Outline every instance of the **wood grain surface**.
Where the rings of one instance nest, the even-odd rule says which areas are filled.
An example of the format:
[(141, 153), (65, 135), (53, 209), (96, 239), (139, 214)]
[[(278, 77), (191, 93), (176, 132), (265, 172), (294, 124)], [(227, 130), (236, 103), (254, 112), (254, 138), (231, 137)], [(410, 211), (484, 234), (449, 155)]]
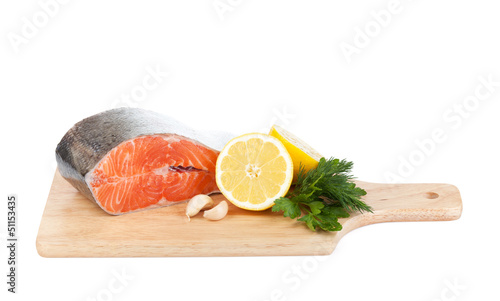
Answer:
[[(192, 218), (190, 223), (184, 213), (186, 203), (150, 210), (117, 216), (108, 215), (94, 203), (83, 196), (56, 172), (39, 229), (36, 245), (39, 254), (44, 257), (156, 257), (185, 256), (268, 256), (291, 255), (324, 255), (331, 254), (342, 237), (354, 229), (371, 224), (385, 222), (426, 221), (442, 221), (458, 219), (461, 215), (462, 205), (460, 194), (455, 186), (447, 184), (380, 184), (357, 181), (358, 185), (367, 191), (365, 201), (375, 209), (373, 214), (353, 214), (348, 218), (340, 220), (344, 230), (337, 232), (310, 231), (303, 223), (294, 221), (270, 210), (256, 212), (240, 209), (230, 204), (228, 215), (221, 221), (209, 221), (203, 218), (201, 213)], [(211, 195), (217, 203), (225, 198), (220, 194)]]

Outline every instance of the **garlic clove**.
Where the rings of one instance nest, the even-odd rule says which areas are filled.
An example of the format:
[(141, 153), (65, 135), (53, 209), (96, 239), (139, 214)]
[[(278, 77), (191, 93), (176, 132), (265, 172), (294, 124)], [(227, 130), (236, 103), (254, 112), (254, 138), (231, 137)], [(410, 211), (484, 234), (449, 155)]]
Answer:
[(193, 216), (197, 214), (202, 210), (208, 209), (213, 207), (214, 203), (212, 198), (210, 196), (202, 194), (199, 194), (190, 199), (190, 200), (187, 205), (186, 210), (186, 215), (189, 221), (191, 216)]
[(203, 217), (209, 220), (213, 220), (214, 221), (219, 220), (223, 218), (227, 215), (228, 211), (228, 203), (225, 201), (221, 201), (218, 205), (211, 209), (206, 211), (204, 211)]

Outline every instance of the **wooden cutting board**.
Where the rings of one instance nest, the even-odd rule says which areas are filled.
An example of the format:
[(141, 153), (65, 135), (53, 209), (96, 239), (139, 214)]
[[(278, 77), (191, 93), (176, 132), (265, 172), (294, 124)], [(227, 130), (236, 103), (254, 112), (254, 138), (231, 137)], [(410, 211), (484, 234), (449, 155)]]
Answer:
[[(339, 232), (312, 232), (303, 223), (294, 221), (270, 210), (255, 212), (240, 209), (230, 204), (228, 215), (221, 221), (207, 221), (200, 214), (188, 221), (184, 214), (186, 203), (157, 209), (116, 216), (108, 215), (94, 203), (87, 199), (62, 178), (60, 174), (56, 172), (40, 226), (36, 243), (38, 253), (44, 257), (152, 257), (187, 256), (255, 256), (294, 255), (326, 255), (332, 253), (341, 238), (354, 229), (370, 224), (385, 222), (418, 221), (441, 221), (458, 219), (461, 215), (462, 205), (460, 194), (456, 187), (448, 184), (377, 184), (358, 181), (358, 185), (366, 190), (367, 194), (364, 199), (374, 210), (373, 214), (353, 214), (348, 218), (339, 220), (344, 228)], [(214, 196), (216, 203), (226, 198), (220, 194)]]

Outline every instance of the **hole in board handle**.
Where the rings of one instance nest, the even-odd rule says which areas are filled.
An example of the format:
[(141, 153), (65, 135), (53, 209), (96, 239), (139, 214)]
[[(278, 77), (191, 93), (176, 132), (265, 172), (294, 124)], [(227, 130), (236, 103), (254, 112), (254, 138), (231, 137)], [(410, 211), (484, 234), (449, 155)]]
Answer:
[(425, 192), (425, 197), (429, 199), (435, 199), (439, 197), (439, 194), (438, 194), (434, 192), (427, 192), (426, 194)]

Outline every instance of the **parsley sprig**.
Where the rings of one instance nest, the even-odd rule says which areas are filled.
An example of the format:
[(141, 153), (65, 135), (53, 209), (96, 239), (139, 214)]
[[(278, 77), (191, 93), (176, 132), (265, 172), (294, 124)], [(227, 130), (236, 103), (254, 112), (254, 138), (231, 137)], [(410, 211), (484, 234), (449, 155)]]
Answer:
[(366, 195), (366, 191), (356, 185), (351, 174), (353, 163), (345, 160), (341, 160), (334, 158), (327, 159), (321, 158), (317, 167), (306, 172), (303, 165), (300, 166), (297, 183), (294, 190), (290, 192), (285, 196), (275, 200), (275, 204), (272, 208), (273, 212), (283, 211), (283, 216), (305, 222), (310, 229), (314, 231), (318, 228), (327, 231), (341, 231), (342, 225), (338, 222), (338, 218), (344, 218), (349, 217), (349, 213), (356, 211), (361, 212), (372, 212), (372, 208), (362, 201), (361, 197)]

